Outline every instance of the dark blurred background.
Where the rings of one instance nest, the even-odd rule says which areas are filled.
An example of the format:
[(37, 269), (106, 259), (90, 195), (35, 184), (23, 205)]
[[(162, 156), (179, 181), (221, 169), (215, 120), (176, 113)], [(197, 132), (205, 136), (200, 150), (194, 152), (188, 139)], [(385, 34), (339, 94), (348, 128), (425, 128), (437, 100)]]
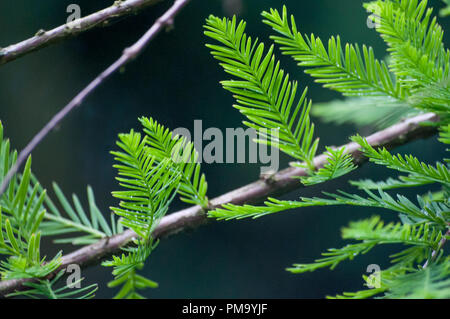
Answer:
[[(260, 13), (271, 8), (281, 9), (284, 3), (295, 16), (299, 29), (305, 33), (314, 33), (324, 39), (339, 33), (345, 42), (364, 43), (373, 46), (380, 59), (386, 55), (384, 44), (375, 31), (366, 27), (367, 15), (362, 7), (362, 1), (234, 0), (193, 0), (176, 19), (175, 29), (158, 37), (135, 62), (127, 66), (125, 72), (113, 76), (103, 85), (33, 152), (33, 170), (45, 187), (50, 188), (52, 181), (57, 181), (67, 194), (76, 193), (85, 199), (86, 185), (93, 185), (98, 203), (105, 215), (109, 215), (108, 207), (117, 204), (109, 193), (117, 188), (110, 150), (114, 150), (117, 133), (139, 128), (137, 117), (151, 116), (172, 129), (178, 127), (193, 128), (194, 119), (203, 119), (203, 127), (234, 128), (241, 126), (242, 116), (232, 108), (233, 98), (221, 88), (218, 81), (229, 78), (208, 53), (202, 28), (205, 19), (210, 13), (220, 16), (236, 14), (248, 22), (247, 33), (268, 42), (269, 28), (262, 23)], [(328, 207), (297, 210), (255, 220), (217, 222), (162, 240), (142, 272), (160, 284), (160, 288), (144, 292), (145, 296), (152, 298), (317, 298), (363, 288), (361, 278), (369, 264), (389, 265), (388, 256), (400, 247), (387, 247), (343, 264), (333, 271), (323, 270), (311, 274), (293, 275), (284, 270), (292, 264), (311, 262), (328, 248), (346, 244), (340, 239), (340, 228), (350, 221), (378, 214), (387, 220), (395, 220), (397, 216), (382, 211), (344, 207)], [(15, 148), (21, 149), (44, 124), (83, 87), (117, 58), (125, 47), (137, 40), (173, 1), (163, 1), (139, 14), (122, 20), (108, 28), (101, 28), (85, 33), (78, 37), (47, 48), (0, 67), (0, 117)], [(38, 1), (17, 0), (0, 2), (0, 47), (15, 43), (34, 35), (40, 29), (50, 29), (66, 22), (66, 8), (74, 0), (52, 0)], [(255, 164), (202, 164), (209, 183), (209, 198), (213, 197), (258, 179), (259, 166)], [(292, 192), (283, 198), (295, 199), (301, 196), (319, 196), (321, 191), (349, 190), (347, 180), (361, 178), (383, 179), (390, 172), (369, 164), (349, 176), (320, 186)], [(309, 86), (309, 97), (316, 102), (323, 102), (340, 96), (313, 83), (291, 59), (278, 54), (285, 69), (304, 86)], [(342, 145), (358, 130), (354, 127), (324, 124), (315, 119), (322, 145)], [(414, 153), (423, 160), (433, 162), (443, 157), (444, 149), (433, 139), (417, 141), (397, 150)], [(98, 282), (100, 287), (96, 297), (111, 298), (115, 292), (105, 286), (112, 277), (109, 269), (96, 266), (83, 271), (87, 283)], [(112, 0), (77, 0), (84, 16), (112, 4)], [(48, 243), (45, 252), (51, 256), (60, 248), (66, 253), (76, 248), (72, 246), (55, 247)], [(175, 211), (186, 206), (176, 202), (170, 210)], [(288, 158), (282, 157), (281, 169), (288, 165)], [(441, 6), (440, 2), (431, 0), (431, 5)], [(370, 128), (359, 132), (365, 134), (370, 133)], [(449, 23), (442, 19), (444, 27)]]

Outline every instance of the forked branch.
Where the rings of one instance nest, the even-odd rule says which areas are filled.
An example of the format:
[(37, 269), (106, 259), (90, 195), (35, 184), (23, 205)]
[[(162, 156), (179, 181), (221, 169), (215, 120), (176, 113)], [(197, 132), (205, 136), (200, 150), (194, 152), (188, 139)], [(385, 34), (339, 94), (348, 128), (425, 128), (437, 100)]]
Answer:
[[(306, 169), (292, 167), (279, 172), (268, 180), (259, 180), (211, 200), (209, 209), (215, 209), (227, 203), (232, 203), (238, 205), (263, 201), (267, 197), (289, 192), (291, 190), (302, 187), (301, 183), (293, 177), (304, 176), (308, 174)], [(409, 119), (369, 136), (366, 140), (373, 146), (392, 148), (410, 142), (416, 139), (426, 137), (436, 132), (435, 127), (423, 125), (428, 122), (436, 122), (440, 119), (435, 114), (427, 113)], [(93, 264), (99, 263), (101, 259), (106, 257), (128, 244), (136, 235), (131, 229), (113, 237), (103, 239), (98, 242), (75, 251), (63, 257), (61, 269), (65, 269), (69, 264), (77, 264), (83, 267)], [(154, 237), (159, 238), (178, 232), (184, 229), (194, 227), (207, 222), (208, 218), (204, 210), (199, 206), (195, 206), (164, 217), (154, 233)], [(17, 289), (21, 289), (24, 282), (30, 279), (19, 279), (0, 282), (0, 295), (5, 295)], [(355, 163), (362, 164), (365, 160), (359, 150), (360, 146), (355, 143), (350, 143), (343, 146), (349, 154), (353, 156)], [(327, 156), (323, 154), (314, 158), (314, 164), (318, 169), (327, 163)]]
[(176, 0), (166, 13), (158, 19), (146, 33), (134, 44), (130, 47), (124, 50), (122, 56), (104, 71), (79, 93), (62, 109), (42, 128), (19, 154), (16, 162), (5, 177), (0, 187), (0, 195), (3, 194), (12, 178), (18, 171), (21, 166), (26, 160), (31, 153), (45, 138), (69, 113), (82, 104), (85, 99), (108, 78), (117, 71), (139, 55), (154, 37), (161, 32), (164, 28), (173, 24), (173, 19), (177, 14), (190, 0)]

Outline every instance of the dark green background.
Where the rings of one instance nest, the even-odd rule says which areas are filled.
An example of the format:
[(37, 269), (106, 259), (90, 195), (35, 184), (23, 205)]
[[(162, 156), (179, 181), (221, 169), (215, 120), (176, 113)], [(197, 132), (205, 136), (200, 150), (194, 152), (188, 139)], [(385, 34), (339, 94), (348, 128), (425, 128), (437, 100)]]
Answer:
[[(241, 126), (242, 116), (231, 107), (234, 99), (219, 86), (219, 80), (228, 79), (205, 47), (202, 25), (209, 14), (226, 15), (221, 0), (193, 0), (178, 17), (173, 31), (159, 36), (136, 61), (129, 65), (124, 73), (114, 75), (33, 152), (33, 169), (45, 187), (50, 188), (52, 181), (57, 181), (67, 194), (75, 193), (84, 196), (86, 185), (93, 185), (98, 203), (105, 215), (109, 215), (108, 207), (117, 203), (109, 193), (117, 189), (110, 151), (114, 149), (117, 134), (138, 127), (137, 117), (151, 116), (171, 128), (182, 127), (192, 128), (194, 119), (203, 119), (203, 127), (233, 128)], [(388, 265), (388, 255), (400, 247), (380, 249), (351, 263), (346, 263), (332, 271), (325, 270), (303, 275), (293, 275), (283, 270), (293, 263), (310, 262), (327, 248), (343, 246), (339, 229), (350, 221), (378, 214), (389, 220), (396, 218), (392, 213), (367, 209), (342, 207), (302, 209), (256, 220), (229, 222), (213, 222), (194, 231), (182, 233), (162, 241), (142, 272), (161, 284), (159, 289), (145, 292), (146, 296), (156, 298), (314, 298), (362, 288), (362, 276), (369, 264)], [(45, 49), (0, 67), (0, 116), (15, 147), (21, 149), (47, 121), (94, 77), (115, 60), (125, 47), (137, 40), (168, 7), (172, 1), (165, 1), (137, 15), (124, 19), (110, 28), (101, 28)], [(260, 12), (272, 7), (280, 9), (284, 3), (296, 17), (301, 32), (316, 34), (324, 39), (339, 33), (344, 41), (363, 43), (373, 46), (379, 58), (385, 56), (385, 46), (374, 30), (367, 29), (367, 16), (359, 0), (280, 1), (242, 0), (243, 6), (239, 16), (248, 21), (248, 33), (268, 42), (269, 28), (261, 23)], [(75, 2), (81, 6), (82, 14), (86, 15), (109, 5), (112, 0), (56, 0), (34, 1), (17, 0), (0, 2), (0, 46), (6, 46), (32, 36), (39, 28), (49, 29), (66, 22), (66, 6)], [(202, 165), (209, 182), (209, 197), (214, 197), (259, 178), (259, 165), (229, 164)], [(359, 171), (337, 181), (288, 194), (286, 198), (294, 199), (300, 196), (318, 196), (322, 190), (349, 189), (346, 180), (362, 177), (383, 178), (389, 172), (369, 164)], [(281, 57), (282, 65), (302, 86), (310, 86), (309, 97), (316, 102), (323, 102), (340, 96), (315, 84), (287, 57)], [(356, 131), (355, 127), (326, 125), (316, 120), (321, 146), (343, 144)], [(431, 139), (413, 143), (398, 150), (414, 153), (424, 160), (432, 162), (443, 157), (443, 147)], [(110, 270), (99, 266), (83, 271), (88, 283), (99, 282), (98, 297), (112, 298), (114, 292), (104, 286), (111, 279)], [(45, 251), (51, 256), (60, 248), (48, 245)], [(175, 211), (185, 206), (177, 202), (171, 210)], [(63, 246), (64, 254), (76, 248)], [(283, 156), (282, 167), (287, 166), (288, 159)]]

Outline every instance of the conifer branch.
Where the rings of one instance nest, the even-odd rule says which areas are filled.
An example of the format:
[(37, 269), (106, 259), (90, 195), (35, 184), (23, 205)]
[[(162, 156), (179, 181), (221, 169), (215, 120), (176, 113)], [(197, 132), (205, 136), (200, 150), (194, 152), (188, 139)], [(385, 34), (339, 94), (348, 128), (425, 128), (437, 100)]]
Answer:
[[(448, 241), (448, 237), (450, 237), (450, 229), (445, 233), (439, 244), (438, 249), (434, 250), (431, 255), (431, 258), (427, 260), (425, 264), (423, 266), (424, 269), (427, 268), (430, 263), (431, 262), (435, 260), (439, 252), (443, 249), (445, 245)], [(448, 226), (450, 227), (450, 225)]]
[(162, 0), (117, 0), (111, 6), (76, 20), (57, 27), (48, 31), (41, 30), (37, 32), (35, 36), (15, 44), (0, 49), (0, 65), (8, 63), (28, 54), (56, 43), (78, 35), (82, 33), (97, 27), (103, 27), (110, 26), (120, 18), (127, 16), (140, 11)]
[[(262, 179), (225, 194), (210, 201), (210, 209), (216, 209), (225, 204), (234, 204), (238, 205), (259, 202), (270, 196), (288, 192), (294, 189), (304, 187), (296, 177), (308, 176), (308, 170), (300, 167), (292, 167), (277, 173), (268, 180)], [(368, 143), (372, 146), (386, 147), (388, 149), (434, 134), (437, 129), (433, 126), (422, 124), (439, 121), (439, 117), (432, 113), (427, 113), (406, 120), (372, 135), (367, 138)], [(96, 243), (82, 248), (62, 257), (61, 269), (65, 269), (69, 264), (76, 264), (84, 267), (98, 263), (104, 258), (124, 247), (137, 235), (131, 229), (109, 238), (105, 238)], [(188, 228), (192, 228), (207, 222), (207, 216), (201, 206), (194, 206), (167, 216), (163, 218), (153, 233), (153, 238), (161, 238)], [(31, 279), (17, 279), (0, 282), (0, 296), (22, 289), (25, 282)], [(365, 160), (359, 144), (352, 142), (341, 147), (345, 147), (346, 152), (352, 156), (355, 163), (361, 165)], [(317, 168), (321, 168), (328, 162), (326, 153), (314, 158), (314, 164)], [(58, 272), (54, 271), (53, 276)]]
[(31, 153), (60, 122), (72, 111), (81, 105), (87, 97), (101, 85), (108, 78), (138, 56), (147, 46), (152, 39), (161, 32), (164, 28), (173, 24), (173, 19), (190, 0), (175, 0), (174, 4), (166, 11), (137, 42), (124, 50), (122, 56), (117, 60), (98, 76), (86, 87), (80, 92), (62, 109), (38, 132), (28, 144), (20, 153), (15, 164), (4, 178), (0, 187), (0, 195), (4, 193), (10, 181)]

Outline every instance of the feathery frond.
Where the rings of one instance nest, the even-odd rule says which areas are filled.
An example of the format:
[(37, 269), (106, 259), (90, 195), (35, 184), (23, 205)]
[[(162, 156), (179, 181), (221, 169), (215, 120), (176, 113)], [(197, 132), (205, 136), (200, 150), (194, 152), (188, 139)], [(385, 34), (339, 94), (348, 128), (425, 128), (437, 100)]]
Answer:
[(356, 181), (350, 181), (350, 184), (357, 187), (362, 190), (366, 189), (369, 190), (379, 190), (377, 189), (385, 190), (389, 190), (401, 188), (417, 187), (427, 185), (433, 183), (432, 181), (425, 179), (421, 181), (418, 176), (412, 175), (414, 176), (399, 176), (398, 179), (389, 178), (385, 181), (380, 181), (376, 182), (372, 180), (368, 179)]
[(246, 205), (240, 206), (232, 204), (227, 204), (222, 207), (208, 213), (209, 217), (221, 220), (226, 220), (248, 218), (256, 218), (293, 209), (300, 208), (318, 206), (326, 206), (347, 205), (364, 207), (381, 208), (397, 212), (406, 216), (416, 223), (421, 223), (426, 221), (434, 223), (443, 227), (446, 225), (446, 221), (450, 216), (450, 209), (445, 203), (431, 202), (426, 202), (422, 197), (417, 196), (419, 207), (403, 195), (397, 195), (397, 200), (385, 192), (379, 189), (379, 196), (368, 190), (364, 191), (370, 196), (366, 198), (358, 195), (354, 195), (343, 192), (337, 194), (323, 193), (331, 198), (301, 198), (301, 201), (286, 201), (270, 198), (263, 204), (266, 206), (258, 206)]
[(418, 205), (415, 204), (405, 196), (397, 195), (395, 200), (390, 194), (378, 189), (379, 197), (369, 190), (364, 191), (370, 196), (366, 198), (358, 195), (350, 194), (341, 191), (337, 194), (323, 193), (333, 199), (316, 198), (302, 198), (302, 204), (306, 206), (324, 206), (345, 205), (365, 207), (380, 208), (400, 213), (402, 218), (409, 221), (414, 224), (429, 222), (442, 227), (446, 227), (450, 214), (450, 209), (445, 203), (433, 202), (426, 202), (421, 196), (417, 196)]
[[(169, 205), (179, 188), (183, 176), (190, 179), (191, 175), (185, 171), (183, 166), (178, 166), (171, 157), (165, 156), (164, 151), (171, 150), (171, 142), (167, 140), (164, 145), (160, 145), (159, 152), (157, 147), (160, 142), (159, 138), (164, 139), (164, 135), (170, 138), (168, 131), (163, 129), (158, 136), (147, 130), (148, 135), (141, 139), (141, 134), (132, 131), (128, 134), (120, 134), (117, 145), (123, 150), (119, 152), (112, 152), (118, 164), (114, 165), (118, 170), (119, 177), (117, 179), (126, 190), (113, 192), (113, 196), (121, 200), (118, 208), (111, 208), (115, 213), (123, 218), (123, 225), (134, 230), (140, 237), (135, 248), (124, 249), (129, 253), (118, 257), (114, 256), (112, 261), (104, 262), (102, 266), (114, 267), (113, 274), (116, 278), (107, 285), (112, 288), (123, 285), (115, 298), (120, 299), (124, 298), (137, 299), (143, 298), (136, 290), (158, 287), (156, 283), (137, 274), (155, 247), (153, 243), (152, 232), (162, 217), (167, 213)], [(188, 149), (189, 156), (196, 156), (192, 149)], [(144, 123), (148, 130), (152, 129), (149, 123)], [(194, 178), (198, 178), (197, 172)]]
[(46, 298), (49, 299), (90, 299), (94, 297), (95, 293), (98, 289), (98, 285), (94, 284), (80, 288), (75, 287), (84, 280), (84, 277), (74, 282), (70, 285), (65, 285), (59, 288), (55, 287), (62, 278), (65, 272), (63, 269), (51, 280), (46, 279), (44, 280), (39, 280), (37, 283), (33, 282), (28, 282), (24, 283), (25, 287), (29, 288), (28, 290), (18, 291), (7, 295), (7, 297), (20, 297), (25, 296), (34, 299)]
[(394, 278), (389, 282), (389, 289), (383, 298), (396, 299), (446, 299), (450, 298), (450, 261), (447, 257), (442, 263), (432, 265), (424, 269), (420, 269)]
[(439, 13), (441, 17), (446, 17), (450, 15), (450, 0), (442, 0), (446, 5), (446, 7), (442, 8)]
[(439, 141), (440, 141), (445, 144), (450, 144), (450, 124), (443, 126), (440, 129), (440, 136)]
[(379, 165), (387, 166), (389, 168), (403, 172), (410, 173), (408, 179), (410, 182), (416, 179), (418, 183), (423, 183), (424, 181), (437, 182), (448, 186), (450, 182), (450, 173), (446, 165), (438, 162), (435, 167), (421, 162), (416, 158), (411, 155), (402, 156), (401, 154), (395, 155), (391, 155), (385, 148), (377, 150), (370, 145), (365, 139), (360, 136), (356, 136), (351, 139), (356, 143), (360, 144), (365, 155), (373, 162)]
[(312, 109), (311, 114), (318, 117), (323, 121), (327, 123), (334, 123), (339, 125), (346, 124), (352, 124), (358, 127), (369, 126), (379, 129), (383, 129), (399, 122), (404, 119), (419, 114), (418, 110), (413, 108), (404, 102), (385, 97), (351, 97), (341, 100), (341, 99), (323, 103), (316, 103)]
[[(43, 204), (46, 194), (41, 189), (38, 183), (32, 184), (31, 157), (29, 157), (22, 174), (18, 174), (13, 177), (8, 187), (7, 191), (0, 196), (0, 254), (9, 256), (0, 262), (0, 271), (2, 280), (21, 278), (27, 278), (42, 277), (57, 269), (61, 263), (61, 253), (58, 253), (52, 260), (45, 262), (46, 257), (41, 257), (40, 242), (41, 244), (41, 233), (39, 229), (46, 212), (45, 208)], [(9, 141), (4, 139), (2, 123), (0, 121), (0, 183), (17, 159), (17, 151), (10, 151), (10, 145)]]
[(118, 294), (113, 298), (118, 299), (144, 299), (137, 291), (149, 288), (157, 288), (158, 284), (142, 276), (137, 274), (137, 270), (141, 270), (143, 267), (145, 262), (157, 245), (151, 240), (147, 243), (139, 242), (137, 247), (125, 249), (127, 254), (122, 254), (122, 257), (113, 256), (113, 260), (104, 262), (101, 264), (106, 267), (114, 267), (113, 274), (116, 278), (114, 280), (108, 283), (108, 287), (113, 288), (123, 285)]
[(142, 140), (141, 134), (132, 131), (128, 134), (119, 134), (120, 141), (117, 144), (124, 152), (112, 152), (116, 160), (119, 164), (113, 166), (118, 169), (119, 176), (117, 179), (122, 187), (127, 190), (113, 192), (113, 196), (121, 200), (119, 206), (110, 208), (119, 216), (124, 218), (120, 221), (123, 225), (132, 229), (140, 236), (145, 239), (148, 239), (152, 231), (162, 217), (166, 214), (169, 204), (173, 198), (174, 191), (176, 192), (180, 179), (180, 173), (173, 169), (171, 160), (165, 159), (157, 163), (155, 157), (151, 156), (146, 146), (147, 142), (145, 136)]
[[(389, 289), (389, 285), (387, 282), (398, 276), (405, 274), (410, 269), (402, 264), (397, 264), (389, 268), (375, 273), (369, 276), (363, 274), (364, 285), (368, 287), (368, 289), (362, 290), (355, 292), (345, 292), (341, 295), (339, 295), (332, 297), (328, 296), (327, 299), (365, 299), (380, 295), (385, 292)], [(416, 249), (416, 246), (411, 248)]]
[[(18, 231), (26, 242), (32, 235), (38, 231), (39, 226), (45, 215), (45, 209), (43, 206), (43, 202), (45, 198), (45, 191), (38, 193), (39, 188), (39, 184), (32, 186), (31, 183), (31, 156), (27, 161), (22, 175), (13, 179), (9, 186), (9, 190), (0, 197), (0, 205), (4, 214), (9, 220), (16, 233)], [(4, 154), (4, 161), (6, 162), (9, 155)], [(5, 152), (9, 149), (5, 146), (4, 150)]]
[(313, 35), (304, 37), (298, 30), (293, 16), (289, 19), (285, 5), (281, 16), (277, 10), (272, 9), (268, 12), (262, 12), (263, 22), (273, 28), (279, 35), (270, 37), (280, 46), (283, 54), (292, 56), (300, 66), (307, 68), (306, 73), (317, 79), (316, 82), (323, 83), (324, 87), (332, 89), (342, 93), (347, 96), (388, 96), (398, 100), (403, 100), (408, 95), (399, 84), (395, 82), (395, 77), (390, 73), (386, 64), (382, 61), (377, 60), (372, 49), (365, 46), (361, 48), (357, 45), (347, 44), (343, 45), (339, 37), (331, 37), (328, 43), (328, 51), (321, 40)]
[[(278, 34), (271, 37), (284, 54), (292, 56), (318, 82), (349, 97), (343, 101), (335, 101), (321, 106), (313, 113), (330, 122), (385, 126), (398, 121), (405, 117), (425, 111), (439, 112), (441, 131), (440, 141), (448, 145), (448, 107), (450, 103), (450, 92), (448, 88), (449, 62), (450, 53), (442, 45), (442, 30), (435, 19), (431, 20), (431, 10), (426, 10), (427, 0), (379, 0), (369, 3), (366, 8), (384, 7), (380, 18), (375, 15), (377, 27), (390, 47), (391, 56), (385, 62), (377, 60), (372, 49), (365, 46), (342, 44), (339, 37), (332, 37), (326, 46), (315, 36), (304, 36), (298, 31), (294, 18), (289, 18), (285, 6), (281, 15), (275, 10), (263, 12), (264, 22)], [(359, 135), (352, 140), (360, 145), (364, 154), (370, 161), (402, 173), (398, 178), (380, 182), (365, 180), (351, 183), (365, 192), (368, 197), (342, 192), (335, 194), (323, 193), (330, 198), (302, 198), (298, 201), (285, 201), (269, 198), (262, 206), (227, 204), (208, 213), (209, 217), (221, 220), (249, 218), (256, 218), (297, 208), (316, 206), (345, 205), (384, 209), (398, 214), (401, 222), (384, 224), (379, 217), (352, 223), (342, 231), (342, 238), (360, 241), (338, 249), (331, 249), (314, 263), (296, 265), (288, 270), (295, 273), (301, 273), (327, 267), (333, 269), (342, 262), (364, 253), (381, 244), (402, 244), (410, 247), (392, 256), (393, 266), (381, 271), (382, 279), (379, 287), (354, 293), (347, 293), (337, 298), (366, 298), (386, 293), (386, 297), (398, 295), (395, 282), (404, 276), (412, 276), (426, 259), (426, 265), (437, 262), (443, 254), (442, 246), (448, 236), (444, 238), (443, 232), (448, 230), (450, 211), (448, 203), (450, 173), (446, 164), (438, 163), (434, 166), (423, 163), (411, 155), (392, 155), (385, 149), (376, 149)], [(208, 21), (207, 34), (220, 42), (222, 46), (209, 46), (227, 72), (239, 77), (242, 81), (226, 82), (224, 86), (244, 102), (246, 106), (255, 107), (252, 99), (266, 101), (258, 96), (263, 93), (258, 82), (265, 73), (270, 57), (263, 57), (262, 49), (245, 36), (243, 22), (236, 27), (236, 22), (211, 17)], [(306, 185), (312, 185), (346, 174), (354, 168), (351, 157), (342, 150), (328, 150), (329, 163), (316, 172), (310, 170), (310, 177), (301, 178)], [(430, 185), (436, 183), (442, 184), (440, 191), (417, 197), (417, 204), (402, 195), (392, 196), (383, 190)], [(364, 276), (366, 286), (370, 286), (371, 277)], [(273, 127), (260, 120), (260, 127)], [(422, 296), (420, 287), (416, 293)]]
[(416, 104), (429, 110), (442, 111), (448, 111), (450, 98), (448, 83), (450, 66), (450, 51), (446, 50), (442, 41), (443, 37), (442, 27), (437, 22), (436, 17), (432, 16), (433, 8), (427, 8), (428, 0), (398, 0), (386, 1), (378, 0), (365, 4), (366, 10), (377, 13), (373, 17), (377, 30), (388, 45), (391, 56), (390, 68), (398, 77), (403, 86), (412, 91), (419, 100)]
[[(72, 198), (74, 207), (72, 206), (58, 185), (59, 184), (53, 183), (53, 188), (60, 205), (66, 213), (67, 217), (64, 216), (51, 199), (47, 195), (45, 202), (48, 210), (45, 216), (46, 221), (42, 222), (40, 228), (44, 236), (52, 236), (65, 235), (64, 238), (53, 239), (53, 242), (61, 244), (66, 243), (71, 243), (75, 245), (87, 245), (98, 241), (99, 239), (111, 236), (121, 231), (120, 224), (115, 221), (113, 213), (111, 216), (111, 226), (110, 226), (97, 206), (92, 188), (88, 185), (87, 189), (87, 193), (89, 212), (89, 218), (77, 195), (73, 194)], [(75, 236), (65, 236), (75, 233), (79, 234)], [(81, 236), (79, 233), (85, 233)]]
[(356, 167), (353, 163), (353, 159), (351, 155), (345, 153), (345, 148), (334, 150), (332, 148), (326, 147), (327, 162), (324, 167), (313, 173), (308, 177), (301, 178), (301, 182), (306, 186), (309, 186), (317, 184), (323, 183), (330, 180), (335, 179), (347, 174), (356, 169)]
[(412, 246), (398, 253), (396, 253), (390, 256), (393, 265), (383, 270), (373, 273), (369, 276), (363, 274), (364, 284), (368, 289), (355, 292), (346, 292), (341, 295), (338, 295), (334, 297), (327, 297), (333, 299), (366, 299), (375, 296), (379, 296), (390, 289), (390, 283), (397, 277), (402, 276), (412, 271), (416, 271), (416, 265), (422, 262), (426, 259), (428, 254), (425, 246), (417, 246)]
[(442, 237), (441, 233), (431, 229), (429, 225), (425, 224), (412, 226), (393, 223), (386, 225), (377, 216), (370, 219), (352, 223), (341, 231), (344, 239), (352, 239), (361, 241), (361, 243), (348, 245), (340, 249), (331, 249), (327, 252), (322, 254), (324, 258), (317, 260), (311, 264), (297, 264), (292, 268), (287, 269), (291, 272), (298, 273), (317, 270), (325, 267), (333, 269), (340, 263), (346, 260), (352, 260), (355, 256), (366, 253), (377, 245), (384, 244), (401, 244), (419, 246), (424, 246), (435, 249)]
[(376, 29), (388, 45), (392, 60), (389, 67), (398, 75), (405, 84), (415, 85), (421, 83), (408, 80), (407, 77), (419, 76), (418, 80), (428, 80), (431, 82), (438, 83), (447, 78), (448, 72), (449, 52), (444, 48), (442, 41), (443, 37), (443, 31), (441, 26), (437, 22), (436, 18), (432, 17), (433, 9), (427, 8), (428, 0), (395, 0), (391, 1), (377, 0), (365, 4), (364, 6), (368, 11), (377, 13), (373, 17), (375, 20)]
[(46, 263), (46, 257), (41, 257), (40, 249), (41, 237), (40, 233), (34, 234), (30, 237), (27, 244), (23, 243), (21, 239), (15, 236), (8, 219), (6, 222), (6, 236), (3, 234), (4, 230), (0, 228), (0, 247), (6, 254), (11, 256), (5, 260), (0, 261), (0, 271), (1, 279), (4, 280), (26, 278), (41, 278), (46, 276), (60, 267), (62, 261), (61, 259), (62, 253), (60, 252), (51, 260)]
[(333, 249), (335, 248), (328, 249), (328, 252), (322, 253), (323, 258), (317, 260), (311, 264), (294, 264), (293, 267), (287, 269), (287, 271), (297, 274), (307, 272), (311, 272), (321, 268), (330, 268), (330, 271), (334, 269), (342, 262), (348, 260), (353, 260), (356, 256), (361, 254), (365, 254), (371, 250), (376, 246), (376, 242), (368, 242), (366, 243), (360, 243), (348, 245), (342, 248), (338, 249)]
[(205, 23), (205, 35), (217, 41), (220, 45), (206, 44), (212, 50), (211, 54), (220, 62), (225, 71), (239, 79), (221, 82), (224, 88), (234, 94), (237, 102), (235, 106), (248, 120), (243, 123), (256, 130), (259, 135), (258, 142), (273, 145), (289, 155), (301, 161), (306, 162), (309, 168), (313, 169), (312, 162), (318, 146), (318, 139), (314, 140), (314, 124), (311, 123), (309, 115), (311, 104), (306, 98), (306, 89), (296, 103), (297, 83), (289, 81), (289, 77), (280, 67), (273, 54), (274, 46), (269, 47), (268, 53), (264, 53), (264, 44), (250, 38), (244, 33), (246, 24), (242, 20), (238, 25), (235, 17), (231, 20), (210, 16)]
[[(220, 19), (211, 15), (206, 21), (204, 34), (217, 43), (207, 45), (213, 56), (233, 79), (220, 82), (236, 99), (235, 107), (246, 117), (244, 124), (257, 132), (256, 142), (276, 147), (298, 161), (290, 165), (307, 168), (308, 176), (299, 178), (305, 186), (315, 185), (346, 175), (355, 169), (352, 156), (343, 149), (326, 148), (327, 164), (317, 170), (313, 162), (320, 142), (314, 136), (314, 125), (310, 118), (310, 112), (329, 122), (386, 127), (406, 117), (426, 111), (437, 113), (440, 119), (434, 126), (440, 129), (439, 141), (446, 145), (450, 144), (450, 52), (443, 45), (443, 30), (427, 6), (428, 0), (373, 0), (364, 7), (373, 13), (374, 25), (387, 44), (390, 55), (385, 61), (377, 60), (372, 47), (343, 43), (339, 36), (330, 38), (327, 44), (314, 35), (302, 35), (298, 30), (294, 17), (289, 15), (285, 6), (281, 15), (276, 9), (261, 13), (265, 23), (277, 33), (270, 38), (276, 43), (267, 49), (264, 44), (245, 34), (246, 22), (235, 19)], [(48, 297), (53, 299), (74, 297), (91, 298), (97, 289), (97, 284), (74, 290), (68, 283), (56, 288), (65, 271), (57, 272), (62, 263), (61, 252), (48, 262), (41, 252), (41, 236), (65, 236), (54, 241), (58, 243), (91, 244), (99, 239), (111, 236), (127, 227), (137, 234), (119, 256), (101, 264), (113, 268), (114, 279), (107, 286), (120, 289), (115, 298), (143, 298), (140, 290), (158, 287), (157, 283), (138, 274), (157, 245), (152, 234), (177, 192), (184, 202), (200, 206), (204, 211), (208, 211), (207, 184), (193, 143), (181, 136), (177, 136), (152, 118), (141, 117), (144, 134), (133, 132), (119, 135), (118, 150), (113, 152), (121, 190), (111, 194), (120, 201), (117, 207), (112, 207), (111, 224), (107, 222), (97, 205), (91, 187), (87, 191), (88, 211), (75, 194), (70, 201), (55, 182), (53, 187), (57, 200), (55, 204), (31, 172), (31, 156), (22, 171), (14, 176), (0, 199), (0, 274), (2, 280), (30, 278), (35, 280), (23, 284), (29, 290), (13, 293), (8, 296)], [(377, 182), (371, 180), (351, 181), (352, 185), (366, 193), (361, 195), (338, 191), (334, 194), (324, 192), (325, 198), (302, 198), (292, 201), (269, 198), (261, 206), (226, 204), (207, 213), (208, 217), (221, 220), (255, 218), (299, 208), (340, 205), (382, 209), (398, 214), (400, 221), (386, 224), (378, 216), (351, 223), (342, 230), (342, 239), (356, 241), (339, 249), (331, 248), (311, 264), (296, 264), (287, 270), (293, 273), (302, 273), (323, 268), (333, 269), (343, 262), (369, 252), (378, 245), (392, 244), (407, 246), (391, 257), (392, 266), (376, 272), (380, 280), (373, 289), (374, 275), (363, 277), (366, 290), (342, 294), (335, 298), (369, 298), (384, 294), (383, 298), (450, 298), (450, 258), (443, 246), (450, 238), (450, 187), (449, 158), (430, 166), (411, 155), (393, 155), (384, 148), (377, 149), (359, 135), (351, 139), (360, 145), (364, 156), (374, 163), (402, 173), (399, 177)], [(297, 95), (298, 85), (282, 69), (274, 54), (275, 45), (280, 45), (283, 54), (291, 56), (319, 83), (344, 95), (345, 99), (320, 105), (312, 112), (306, 89)], [(3, 127), (0, 121), (0, 183), (17, 159), (17, 152), (10, 150), (10, 144), (3, 136)], [(391, 195), (384, 190), (425, 186), (438, 183), (438, 190), (430, 187), (414, 201), (403, 195)], [(449, 14), (449, 8), (445, 8), (440, 15)], [(120, 217), (119, 224), (114, 220), (114, 214)], [(443, 0), (449, 7), (450, 0)]]
[(314, 204), (304, 203), (297, 201), (286, 201), (278, 200), (274, 198), (268, 198), (268, 200), (264, 202), (264, 206), (243, 205), (243, 206), (231, 204), (222, 205), (222, 207), (208, 212), (208, 217), (217, 219), (218, 220), (228, 220), (250, 218), (260, 218), (264, 216), (292, 209), (311, 206), (314, 206)]
[(180, 185), (177, 192), (182, 196), (181, 198), (184, 202), (200, 206), (203, 208), (208, 208), (208, 198), (206, 197), (207, 189), (207, 182), (204, 174), (201, 174), (201, 166), (198, 162), (198, 154), (194, 147), (194, 143), (187, 141), (185, 137), (174, 136), (172, 132), (151, 118), (141, 117), (140, 121), (144, 129), (146, 136), (147, 150), (152, 157), (153, 155), (158, 163), (169, 158), (172, 162), (172, 167), (180, 173)]
[(422, 246), (426, 246), (433, 249), (437, 249), (439, 243), (442, 238), (442, 233), (429, 225), (424, 223), (415, 225), (404, 224), (400, 223), (390, 223), (385, 225), (378, 215), (369, 219), (350, 223), (349, 227), (342, 229), (342, 238), (347, 239), (352, 239), (360, 241), (377, 241), (378, 244), (393, 244), (400, 243), (408, 245)]

